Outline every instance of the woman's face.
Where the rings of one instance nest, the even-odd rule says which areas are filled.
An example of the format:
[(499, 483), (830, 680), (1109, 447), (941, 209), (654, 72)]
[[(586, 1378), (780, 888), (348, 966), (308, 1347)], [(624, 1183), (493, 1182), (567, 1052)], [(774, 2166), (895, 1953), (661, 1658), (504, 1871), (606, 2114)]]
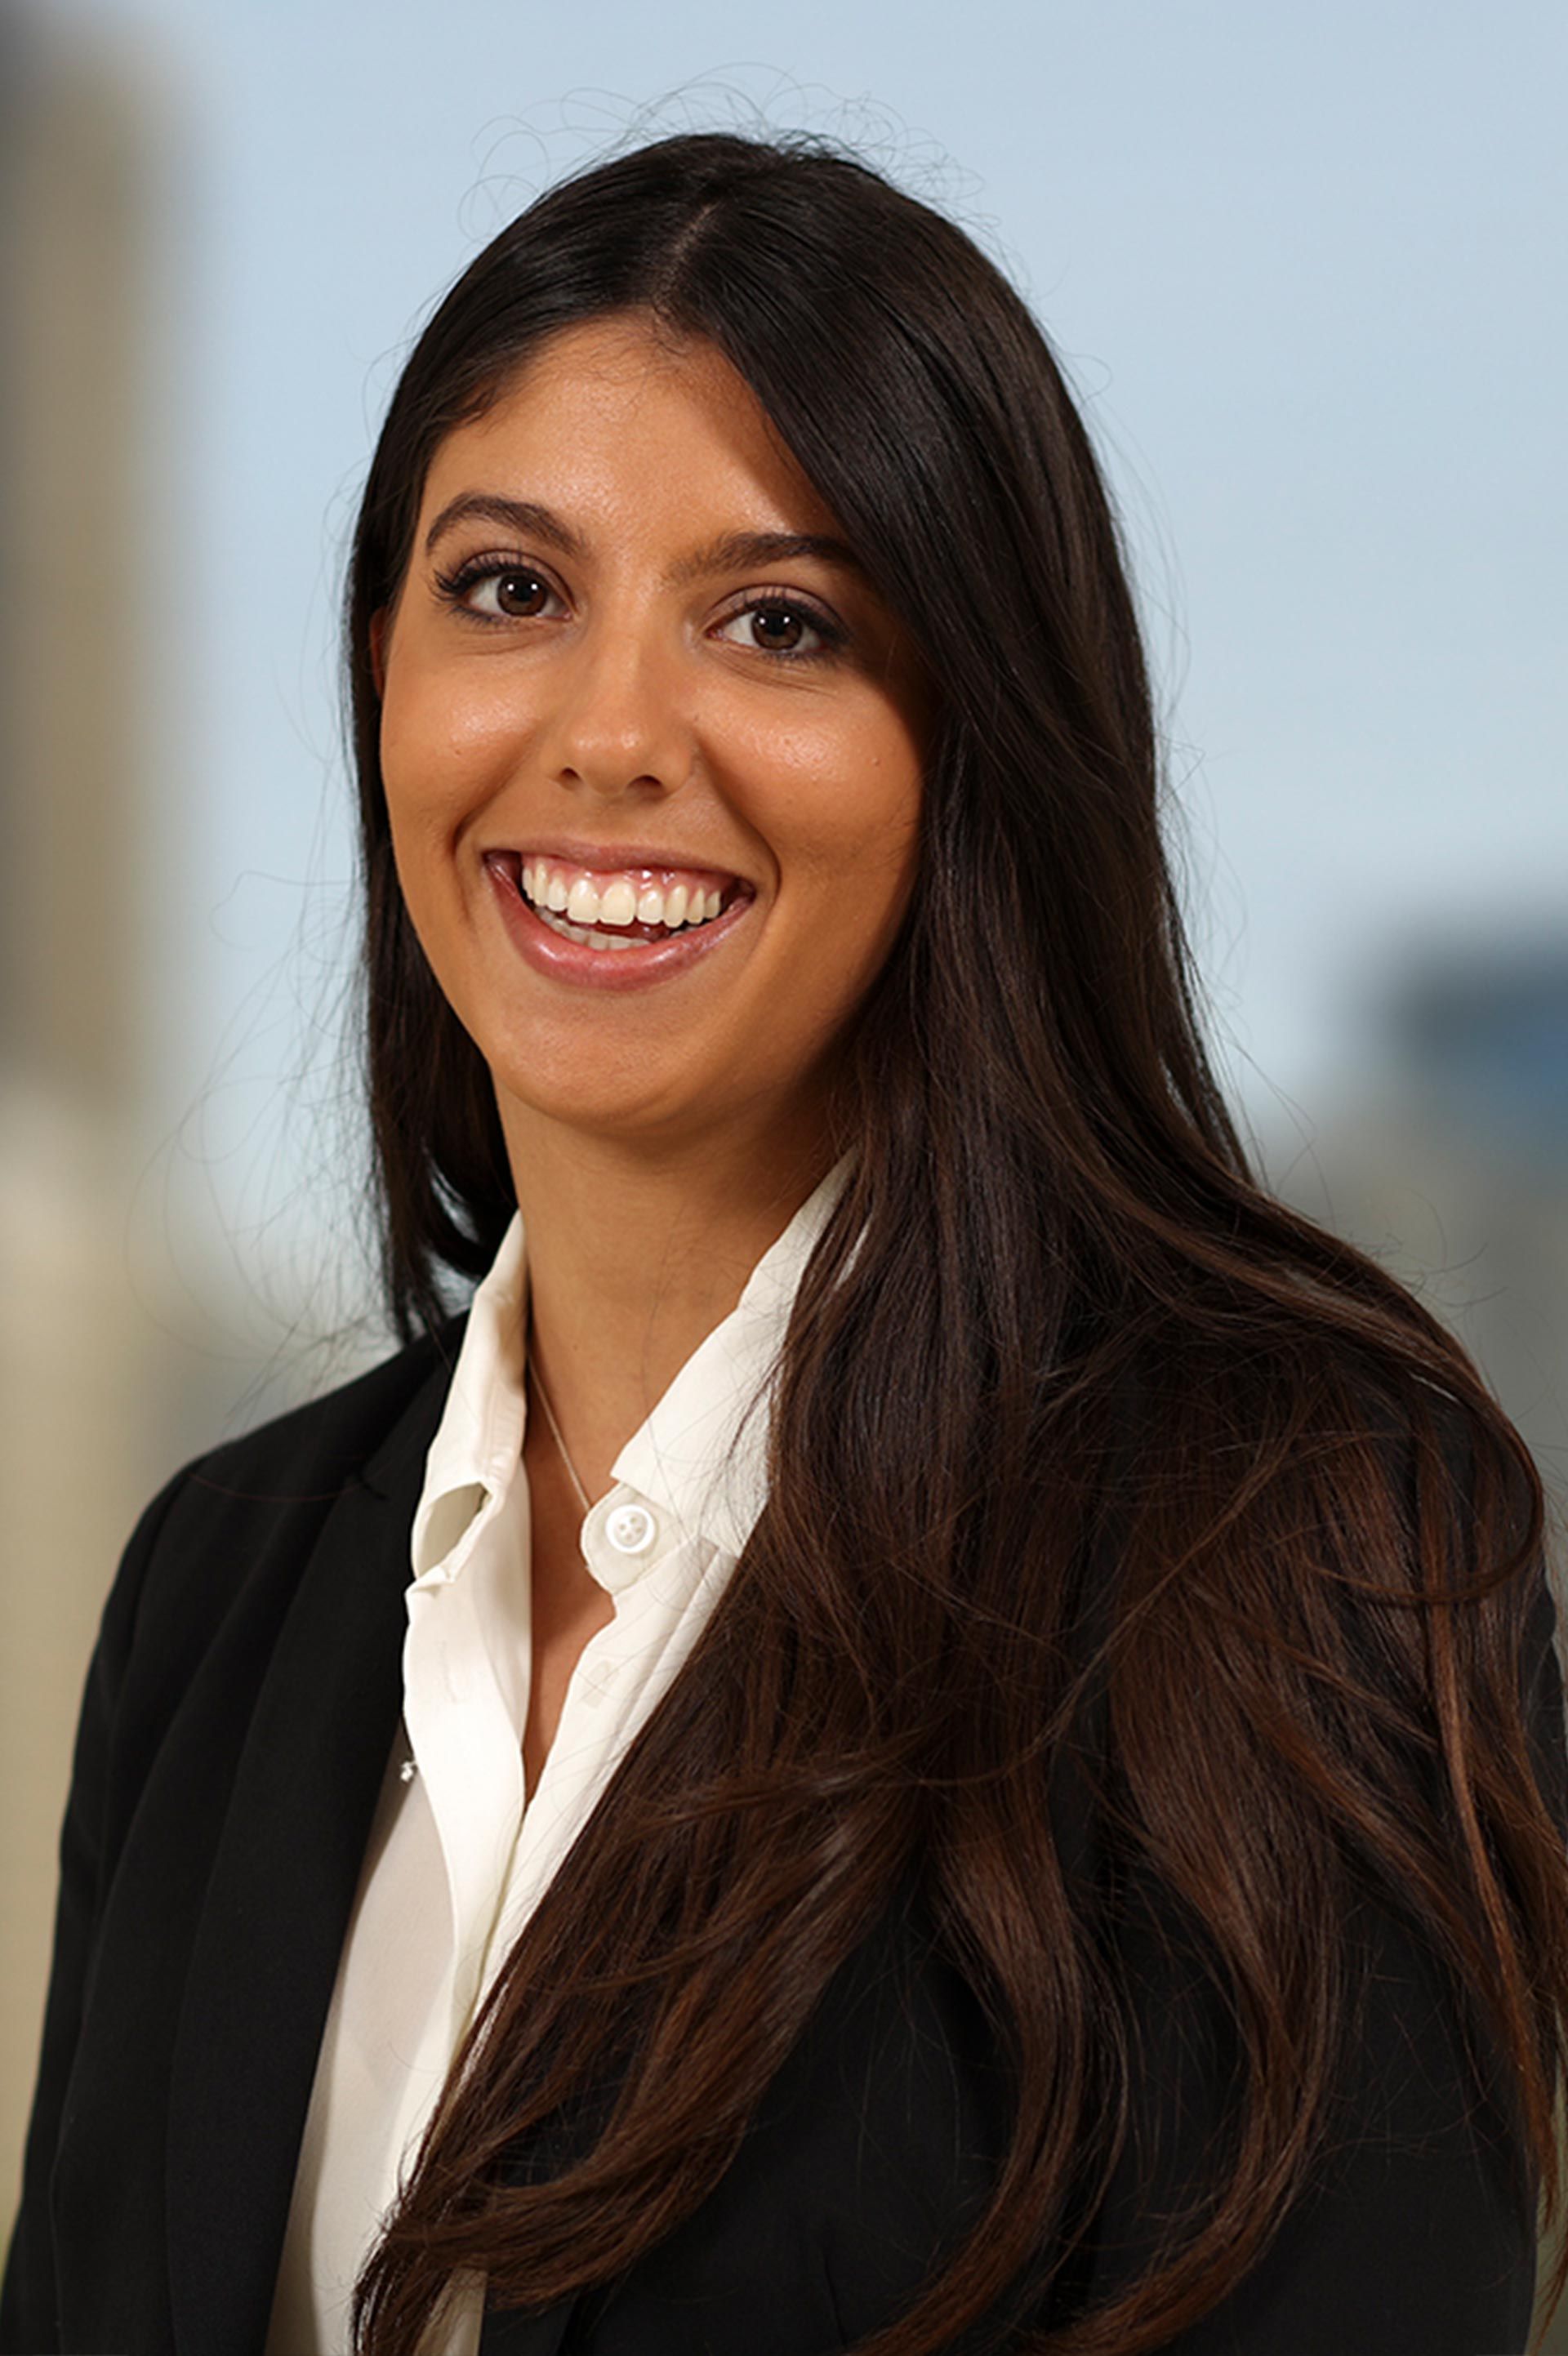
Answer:
[(396, 602), (372, 626), (382, 701), (381, 749), (394, 851), (408, 910), (441, 988), (489, 1064), (514, 1162), (538, 1119), (663, 1142), (732, 1130), (810, 1154), (819, 1146), (834, 1048), (886, 956), (913, 886), (920, 809), (923, 695), (911, 649), (843, 545), (835, 520), (779, 442), (746, 382), (711, 345), (658, 340), (639, 314), (564, 329), (534, 352), (482, 419), (455, 430), (438, 448), (424, 488), (409, 570)]

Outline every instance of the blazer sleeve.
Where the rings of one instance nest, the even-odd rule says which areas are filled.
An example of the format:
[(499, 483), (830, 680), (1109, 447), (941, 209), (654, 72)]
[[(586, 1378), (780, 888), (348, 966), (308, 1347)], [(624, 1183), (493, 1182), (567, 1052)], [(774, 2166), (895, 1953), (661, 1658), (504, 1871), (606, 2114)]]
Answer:
[[(1535, 2224), (1507, 2075), (1494, 2053), (1484, 2098), (1479, 2100), (1453, 1995), (1423, 1944), (1394, 1907), (1368, 1894), (1359, 1925), (1351, 1976), (1361, 2008), (1319, 2169), (1258, 2264), (1228, 2297), (1169, 2342), (1169, 2356), (1520, 2356), (1528, 2340), (1535, 2281)], [(1179, 2214), (1239, 2079), (1234, 2038), (1190, 1944), (1185, 1947), (1158, 1893), (1144, 1890), (1128, 1908), (1123, 1949), (1144, 2042), (1126, 2151), (1094, 2233), (1085, 2287), (1098, 2303), (1147, 2265), (1161, 2220)], [(1565, 1780), (1563, 1683), (1553, 1644), (1555, 1614), (1544, 1571), (1534, 1573), (1522, 1666), (1530, 1733), (1543, 1797), (1563, 1824)]]
[(177, 1474), (144, 1512), (125, 1551), (108, 1598), (86, 1677), (59, 1847), (60, 1878), (39, 2068), (25, 2151), (22, 2197), (0, 2292), (0, 2350), (6, 2356), (38, 2356), (59, 2348), (59, 2297), (50, 2214), (50, 2177), (66, 2107), (102, 1902), (113, 1865), (108, 1822), (113, 1739), (118, 1703), (144, 1582), (163, 1525), (188, 1476)]

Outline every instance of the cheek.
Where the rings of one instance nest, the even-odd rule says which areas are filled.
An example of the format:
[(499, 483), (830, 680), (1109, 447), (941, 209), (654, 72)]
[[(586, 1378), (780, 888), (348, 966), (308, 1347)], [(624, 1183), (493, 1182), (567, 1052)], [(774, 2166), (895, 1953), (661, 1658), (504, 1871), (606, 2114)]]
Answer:
[(395, 865), (404, 900), (421, 935), (425, 934), (449, 830), (439, 808), (424, 786), (426, 771), (407, 760), (408, 746), (388, 740), (383, 732), (381, 761), (383, 786)]
[(381, 711), (380, 743), (381, 768), (395, 833), (450, 835), (499, 788), (515, 766), (521, 738), (517, 698), (481, 680), (454, 683), (443, 676), (424, 674), (417, 665), (392, 666)]
[(837, 908), (861, 909), (869, 926), (890, 902), (907, 897), (918, 853), (922, 795), (919, 770), (909, 747), (875, 741), (842, 749), (839, 759), (799, 778), (796, 791), (786, 789), (775, 797), (778, 838), (793, 854), (788, 862)]
[(867, 988), (885, 961), (912, 894), (918, 861), (920, 806), (919, 780), (910, 765), (890, 763), (882, 769), (843, 777), (838, 793), (823, 793), (822, 779), (809, 802), (798, 802), (779, 820), (790, 835), (779, 842), (783, 871), (781, 897), (791, 916), (792, 953), (799, 960), (806, 992), (818, 1009), (839, 1016)]
[(407, 693), (388, 699), (383, 708), (380, 742), (381, 774), (395, 865), (403, 900), (432, 964), (441, 977), (446, 963), (442, 945), (460, 914), (454, 903), (459, 873), (456, 853), (466, 816), (473, 803), (472, 773), (460, 744)]

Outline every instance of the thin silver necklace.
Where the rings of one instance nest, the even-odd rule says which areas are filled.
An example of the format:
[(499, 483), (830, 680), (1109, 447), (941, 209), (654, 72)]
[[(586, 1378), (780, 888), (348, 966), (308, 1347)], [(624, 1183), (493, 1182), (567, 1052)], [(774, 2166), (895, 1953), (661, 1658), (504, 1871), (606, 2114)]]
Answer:
[(591, 1502), (568, 1451), (548, 1395), (535, 1364), (530, 1370), (553, 1438), (585, 1515), (591, 1510)]

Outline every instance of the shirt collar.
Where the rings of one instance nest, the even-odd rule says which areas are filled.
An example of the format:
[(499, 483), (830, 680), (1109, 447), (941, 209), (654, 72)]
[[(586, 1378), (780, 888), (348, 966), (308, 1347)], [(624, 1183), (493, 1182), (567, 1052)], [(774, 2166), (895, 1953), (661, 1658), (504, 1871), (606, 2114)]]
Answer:
[(848, 1156), (829, 1173), (757, 1265), (735, 1310), (697, 1346), (644, 1422), (615, 1459), (613, 1476), (673, 1514), (685, 1528), (734, 1557), (741, 1553), (762, 1510), (768, 1489), (768, 1419), (761, 1402), (778, 1361), (801, 1276), (848, 1177)]
[[(846, 1155), (832, 1169), (757, 1264), (735, 1310), (699, 1344), (614, 1462), (613, 1477), (673, 1515), (685, 1531), (736, 1557), (744, 1549), (768, 1495), (768, 1419), (761, 1402), (778, 1361), (804, 1268), (846, 1183), (852, 1159)], [(413, 1569), (416, 1578), (446, 1558), (484, 1507), (503, 1498), (518, 1469), (526, 1426), (523, 1356), (527, 1275), (524, 1223), (515, 1213), (491, 1267), (474, 1294), (442, 1419), (427, 1456), (425, 1479), (412, 1533)]]
[(417, 1578), (443, 1560), (486, 1503), (504, 1496), (518, 1468), (526, 1426), (526, 1397), (523, 1376), (526, 1288), (525, 1238), (521, 1215), (514, 1214), (493, 1263), (474, 1294), (439, 1427), (427, 1454), (425, 1478), (411, 1536), (413, 1573)]

